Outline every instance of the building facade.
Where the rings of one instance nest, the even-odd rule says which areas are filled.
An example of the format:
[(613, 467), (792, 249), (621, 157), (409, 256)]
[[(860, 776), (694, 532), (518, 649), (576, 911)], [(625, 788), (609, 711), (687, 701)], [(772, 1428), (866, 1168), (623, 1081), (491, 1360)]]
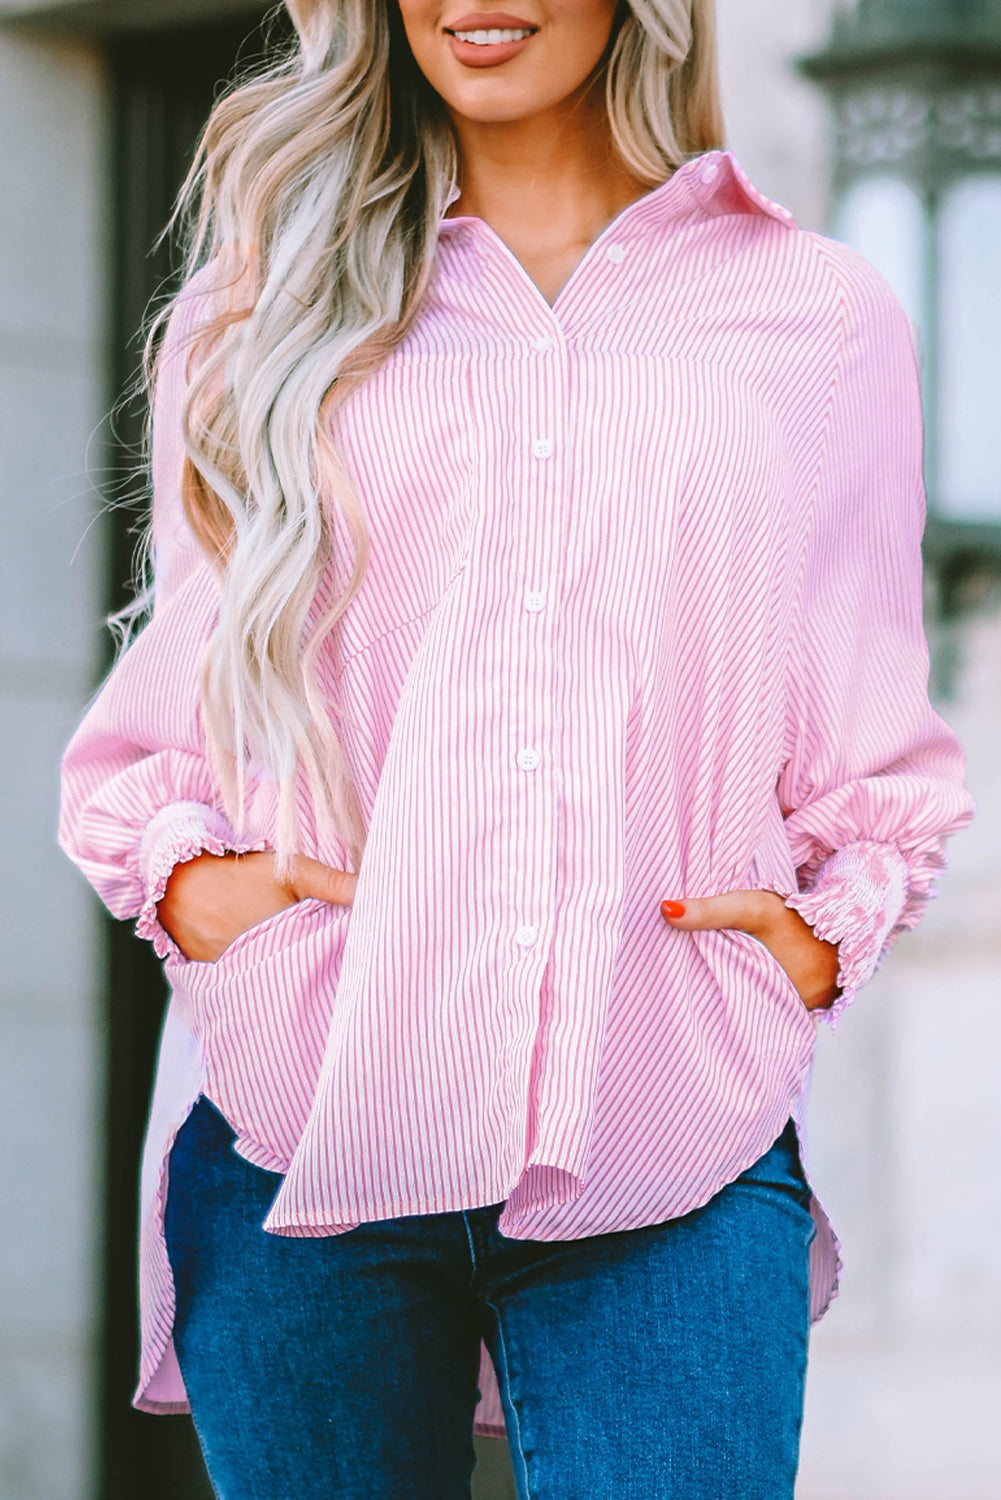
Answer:
[[(6, 961), (0, 974), (0, 1106), (5, 1132), (0, 1192), (8, 1217), (0, 1251), (0, 1500), (143, 1500), (205, 1494), (188, 1423), (131, 1412), (134, 1347), (134, 1200), (138, 1149), (162, 999), (156, 967), (129, 934), (106, 921), (54, 843), (59, 755), (109, 657), (102, 616), (122, 596), (135, 517), (137, 414), (126, 406), (111, 424), (106, 415), (135, 366), (135, 331), (148, 298), (170, 272), (166, 251), (150, 252), (211, 94), (264, 7), (230, 0), (0, 0), (0, 490), (5, 542), (0, 551), (0, 651), (5, 859), (0, 862), (0, 910)], [(959, 452), (957, 475), (929, 570), (929, 615), (941, 708), (966, 741), (979, 819), (953, 846), (951, 871), (921, 930), (903, 941), (833, 1037), (823, 1035), (811, 1106), (811, 1168), (847, 1246), (842, 1298), (814, 1333), (800, 1500), (997, 1500), (1001, 1485), (994, 1416), (1001, 1402), (1001, 1207), (993, 1159), (1001, 1118), (993, 1051), (1001, 1042), (1001, 610), (995, 569), (991, 444), (981, 441), (999, 368), (985, 355), (973, 426), (962, 395), (941, 394), (935, 441)], [(752, 177), (807, 225), (859, 238), (905, 294), (909, 208), (853, 216), (840, 119), (879, 58), (849, 55), (860, 24), (878, 54), (902, 12), (945, 15), (960, 29), (989, 22), (990, 0), (863, 0), (858, 13), (834, 0), (718, 0), (730, 141)], [(930, 379), (945, 380), (927, 321), (927, 281), (913, 313)], [(997, 316), (997, 275), (987, 245), (977, 293), (985, 324)], [(978, 246), (993, 224), (990, 192), (963, 262), (978, 269)], [(505, 1481), (483, 1475), (479, 1500), (500, 1499)], [(987, 55), (990, 32), (976, 32), (976, 56)]]

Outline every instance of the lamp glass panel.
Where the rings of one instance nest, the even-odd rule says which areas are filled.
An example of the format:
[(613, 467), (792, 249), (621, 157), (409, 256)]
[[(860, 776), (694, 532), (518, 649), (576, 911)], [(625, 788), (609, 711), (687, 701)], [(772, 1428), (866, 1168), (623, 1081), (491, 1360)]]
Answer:
[(997, 439), (1001, 418), (1001, 177), (985, 173), (956, 183), (942, 198), (939, 226), (939, 511), (954, 520), (1001, 521), (1001, 445)]
[(918, 336), (922, 332), (925, 313), (925, 212), (920, 196), (906, 183), (890, 175), (872, 175), (859, 180), (850, 187), (841, 200), (835, 219), (834, 234), (868, 259), (883, 275), (908, 314)]

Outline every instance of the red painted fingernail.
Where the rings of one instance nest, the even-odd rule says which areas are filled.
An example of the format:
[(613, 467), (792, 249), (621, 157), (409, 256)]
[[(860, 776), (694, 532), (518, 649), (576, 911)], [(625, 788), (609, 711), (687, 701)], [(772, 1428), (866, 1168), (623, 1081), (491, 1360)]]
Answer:
[(664, 917), (670, 919), (677, 919), (684, 916), (686, 909), (683, 903), (675, 901), (666, 900), (661, 903), (661, 912)]

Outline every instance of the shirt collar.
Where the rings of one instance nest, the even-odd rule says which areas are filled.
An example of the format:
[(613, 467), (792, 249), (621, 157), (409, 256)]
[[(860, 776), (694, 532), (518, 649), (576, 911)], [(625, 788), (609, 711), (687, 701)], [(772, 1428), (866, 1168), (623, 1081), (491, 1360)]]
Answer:
[[(795, 228), (794, 216), (785, 208), (767, 197), (754, 186), (731, 151), (718, 150), (693, 157), (676, 170), (672, 177), (626, 207), (614, 221), (617, 231), (632, 225), (653, 226), (676, 218), (713, 217), (742, 214), (768, 217)], [(481, 222), (474, 216), (441, 217), (440, 231), (447, 235), (472, 228)], [(460, 197), (460, 187), (453, 181), (446, 202), (446, 210)]]

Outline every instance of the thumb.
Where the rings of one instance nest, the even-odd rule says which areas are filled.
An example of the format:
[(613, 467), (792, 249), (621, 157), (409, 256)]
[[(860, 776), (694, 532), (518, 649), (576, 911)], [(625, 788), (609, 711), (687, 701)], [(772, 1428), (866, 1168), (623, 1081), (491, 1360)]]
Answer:
[(356, 874), (334, 869), (310, 857), (300, 855), (295, 858), (292, 878), (288, 883), (288, 888), (295, 899), (313, 898), (343, 906), (351, 906), (357, 879)]
[(661, 904), (661, 913), (670, 926), (683, 930), (736, 929), (755, 935), (761, 930), (765, 914), (763, 898), (769, 894), (758, 891), (734, 891), (710, 897), (688, 899), (683, 902), (666, 901)]

